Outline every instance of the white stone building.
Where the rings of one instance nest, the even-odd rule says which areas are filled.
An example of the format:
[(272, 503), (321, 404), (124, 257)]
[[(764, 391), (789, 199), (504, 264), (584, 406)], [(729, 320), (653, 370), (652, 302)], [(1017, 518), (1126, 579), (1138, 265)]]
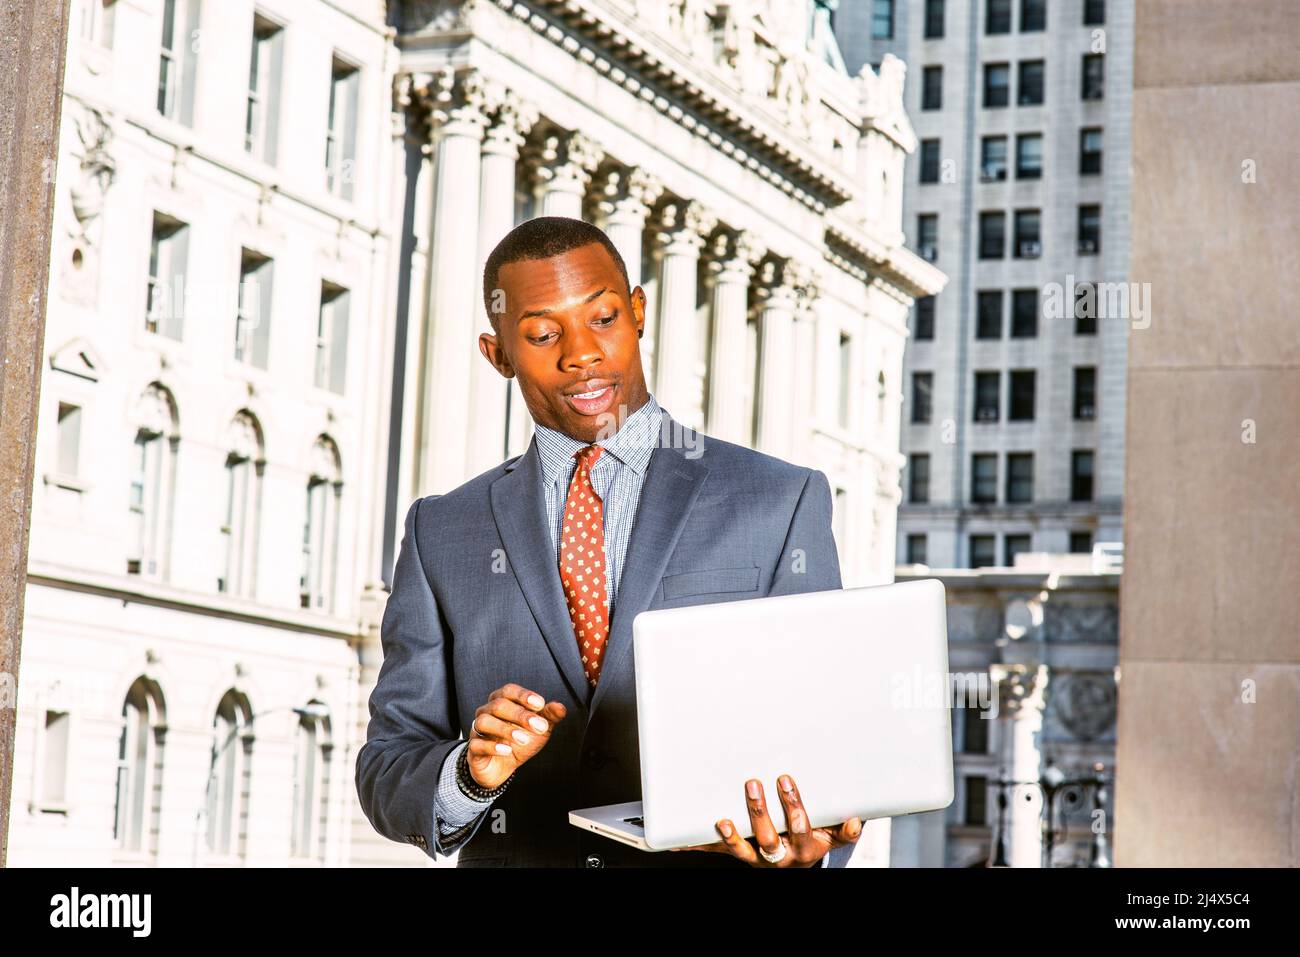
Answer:
[(356, 644), (364, 588), (377, 577), (386, 402), (391, 365), (391, 172), (385, 147), (394, 50), (377, 4), (267, 0), (74, 0), (66, 71), (20, 687), (10, 861), (16, 865), (342, 864), (350, 858), (357, 714), (362, 702)]
[[(902, 162), (916, 143), (903, 108), (903, 65), (895, 59), (855, 77), (844, 71), (819, 3), (542, 0), (244, 2), (240, 0), (83, 0), (70, 41), (22, 669), (12, 858), (17, 863), (427, 863), (423, 854), (377, 837), (356, 807), (352, 768), (381, 654), (377, 625), (406, 507), (415, 496), (445, 491), (527, 447), (530, 421), (518, 395), (477, 355), (482, 259), (515, 223), (538, 214), (582, 215), (607, 229), (650, 298), (645, 354), (656, 398), (679, 420), (826, 471), (835, 491), (835, 520), (846, 586), (893, 576), (903, 346), (912, 298), (939, 292), (944, 275), (903, 246)], [(864, 836), (858, 862), (887, 861), (887, 827)]]

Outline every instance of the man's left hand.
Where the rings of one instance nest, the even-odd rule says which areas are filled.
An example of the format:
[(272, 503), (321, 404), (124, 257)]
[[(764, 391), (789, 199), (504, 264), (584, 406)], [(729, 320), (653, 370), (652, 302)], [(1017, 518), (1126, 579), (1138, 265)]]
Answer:
[(720, 820), (715, 825), (723, 839), (716, 843), (672, 849), (728, 853), (756, 867), (819, 867), (822, 858), (832, 849), (856, 842), (861, 835), (863, 823), (855, 817), (835, 827), (809, 829), (809, 818), (801, 800), (797, 786), (790, 774), (778, 777), (778, 792), (788, 829), (788, 836), (782, 836), (777, 830), (769, 814), (762, 783), (754, 778), (745, 784), (747, 810), (757, 846), (773, 857), (782, 858), (774, 864), (763, 857), (751, 842), (741, 837), (729, 819)]

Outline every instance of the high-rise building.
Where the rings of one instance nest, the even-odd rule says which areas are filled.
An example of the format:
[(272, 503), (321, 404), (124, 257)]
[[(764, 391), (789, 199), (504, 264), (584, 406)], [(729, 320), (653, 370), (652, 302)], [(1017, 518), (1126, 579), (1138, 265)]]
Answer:
[(838, 5), (833, 24), (850, 71), (895, 54), (906, 62), (910, 76), (907, 104), (920, 144), (907, 162), (903, 220), (910, 244), (951, 278), (941, 296), (918, 299), (912, 311), (906, 358), (901, 446), (908, 462), (898, 528), (897, 561), (940, 568), (1012, 567), (1017, 552), (1084, 552), (1121, 539), (1126, 342), (1130, 327), (1140, 329), (1149, 310), (1142, 288), (1129, 288), (1129, 140), (1133, 0), (866, 0)]

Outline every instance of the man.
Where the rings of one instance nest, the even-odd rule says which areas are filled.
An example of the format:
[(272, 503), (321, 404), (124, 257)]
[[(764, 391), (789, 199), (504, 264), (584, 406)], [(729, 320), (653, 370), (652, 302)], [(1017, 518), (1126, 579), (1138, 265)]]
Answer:
[[(504, 378), (515, 377), (536, 427), (528, 451), (448, 492), (412, 504), (382, 626), (384, 661), (370, 703), (369, 737), (357, 756), (357, 785), (362, 807), (375, 828), (390, 839), (410, 841), (431, 856), (459, 851), (459, 866), (844, 866), (862, 829), (856, 818), (833, 828), (811, 829), (797, 786), (786, 774), (774, 783), (780, 814), (769, 810), (763, 781), (742, 782), (755, 839), (742, 840), (731, 821), (716, 821), (719, 841), (698, 849), (648, 853), (578, 830), (566, 820), (572, 809), (638, 800), (641, 794), (631, 623), (639, 611), (843, 587), (831, 527), (831, 497), (824, 474), (684, 429), (648, 394), (637, 344), (644, 330), (645, 293), (630, 287), (622, 258), (603, 231), (583, 221), (545, 216), (519, 225), (498, 244), (484, 266), (484, 300), (494, 332), (480, 336), (480, 352)], [(751, 721), (781, 721), (781, 662), (773, 660), (770, 678), (755, 688)], [(726, 749), (717, 729), (699, 728), (698, 747)]]

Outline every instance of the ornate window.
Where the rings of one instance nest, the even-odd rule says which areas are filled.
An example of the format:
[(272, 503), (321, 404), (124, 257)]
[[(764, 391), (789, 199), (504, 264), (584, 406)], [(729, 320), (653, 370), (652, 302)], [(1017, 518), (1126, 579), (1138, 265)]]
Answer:
[(337, 581), (340, 503), (342, 494), (342, 474), (340, 457), (335, 443), (327, 436), (321, 435), (312, 449), (311, 469), (307, 485), (307, 506), (304, 526), (300, 586), (301, 607), (326, 613), (333, 613)]

